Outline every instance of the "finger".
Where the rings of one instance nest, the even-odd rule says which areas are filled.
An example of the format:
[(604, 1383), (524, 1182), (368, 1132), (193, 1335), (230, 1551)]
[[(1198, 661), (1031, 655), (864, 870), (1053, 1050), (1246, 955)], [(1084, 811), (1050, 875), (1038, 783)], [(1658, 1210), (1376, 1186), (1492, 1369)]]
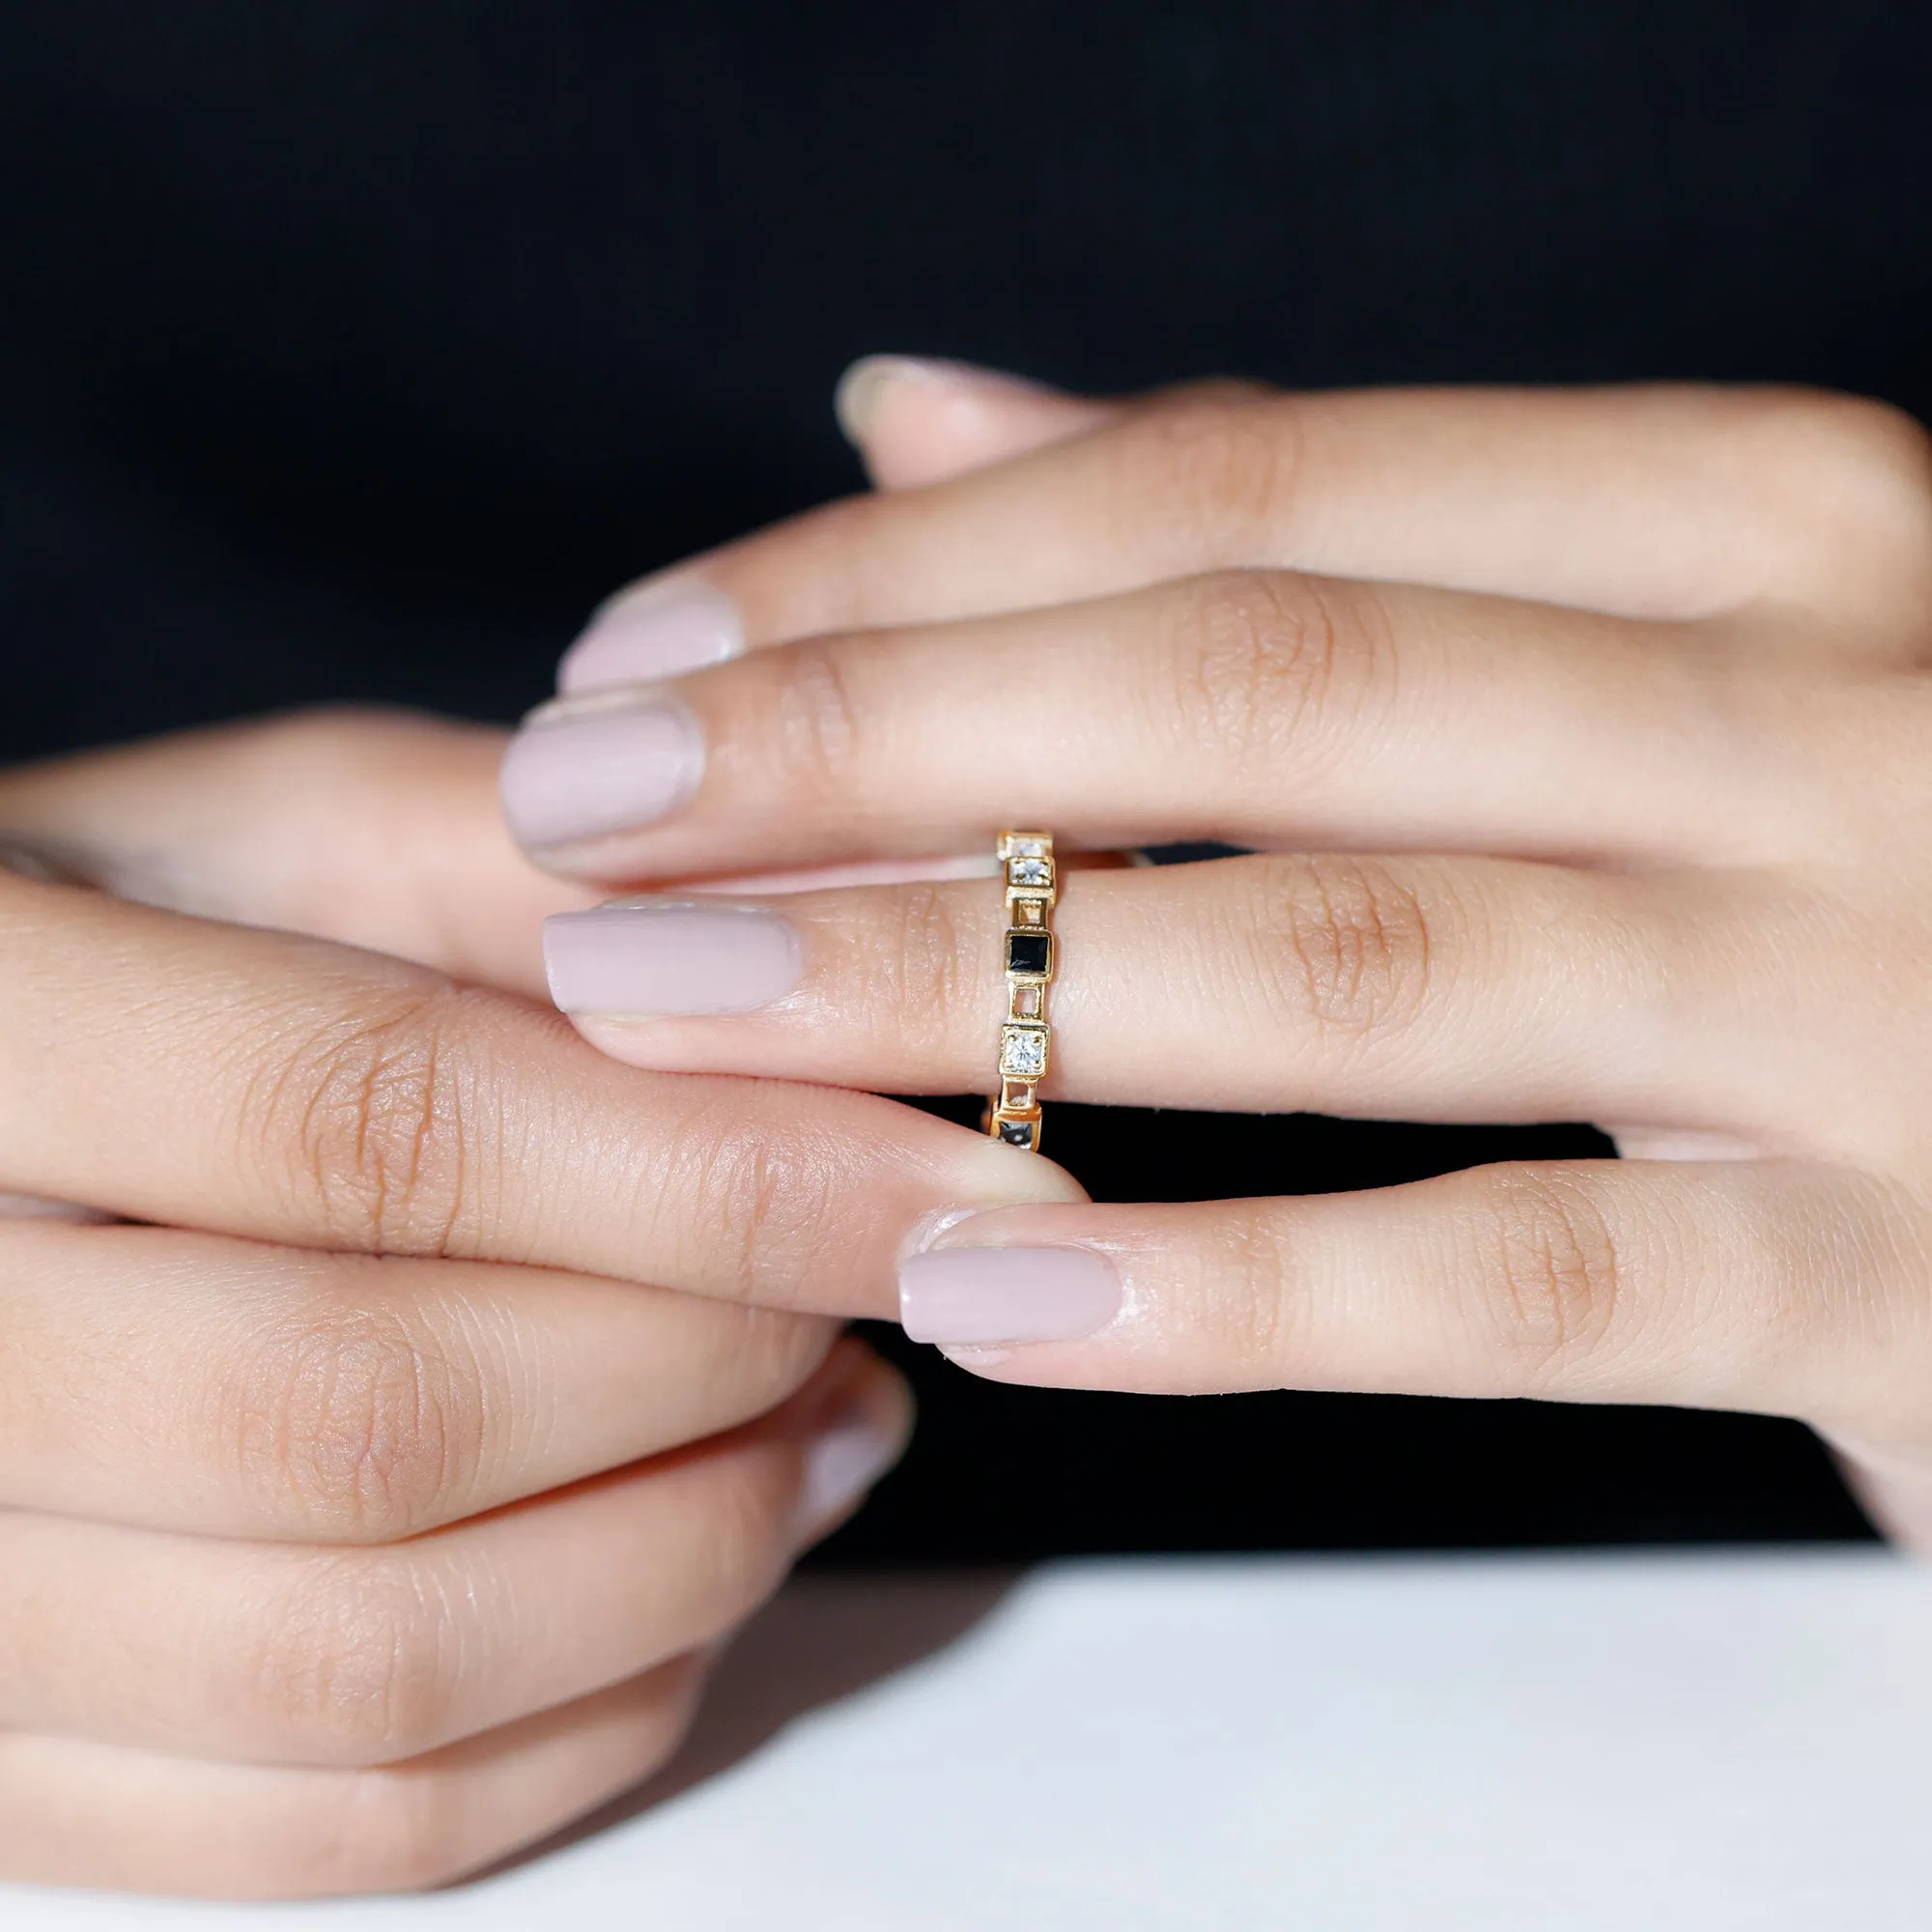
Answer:
[[(863, 456), (874, 482), (882, 489), (905, 489), (980, 469), (1100, 426), (1119, 413), (1119, 406), (1077, 398), (1018, 379), (955, 363), (875, 355), (852, 364), (841, 380), (834, 402), (841, 428)], [(750, 636), (736, 604), (710, 582), (703, 570), (684, 566), (654, 576), (608, 600), (558, 662), (558, 692), (570, 694), (659, 681), (738, 656), (753, 642), (769, 642), (770, 636)]]
[[(1725, 1105), (1724, 1067), (1736, 1057), (1740, 976), (1725, 965), (1731, 928), (1756, 939), (1747, 895), (1700, 880), (1608, 875), (1494, 861), (1289, 855), (1074, 875), (1064, 881), (1052, 943), (1051, 1050), (1042, 1094), (1091, 1102), (1231, 1110), (1287, 1109), (1422, 1121), (1682, 1120), (1709, 1128)], [(548, 940), (554, 996), (599, 1049), (638, 1066), (883, 1085), (895, 1092), (965, 1093), (990, 1084), (1009, 1004), (1004, 896), (995, 884), (815, 894), (766, 902), (627, 901), (554, 921)]]
[(543, 916), (586, 902), (582, 892), (534, 872), (503, 828), (496, 788), (505, 735), (497, 730), (395, 713), (327, 711), (222, 726), (0, 771), (0, 834), (57, 858), (65, 874), (128, 898), (203, 917), (303, 932), (423, 962), (465, 980), (535, 994), (543, 986), (536, 936)]
[(724, 1436), (411, 1542), (367, 1549), (282, 1546), (163, 1535), (25, 1512), (0, 1517), (0, 1729), (60, 1733), (226, 1759), (349, 1766), (397, 1762), (587, 1694), (719, 1637), (774, 1589), (801, 1546), (850, 1506), (899, 1454), (909, 1422), (899, 1378), (850, 1342), (802, 1394), (771, 1416)]
[(502, 1264), (327, 1255), (138, 1226), (80, 1230), (41, 1223), (0, 1231), (0, 1505), (201, 1535), (335, 1543), (394, 1542), (744, 1424), (790, 1396), (824, 1359), (832, 1324), (617, 1281)]
[(415, 966), (290, 937), (210, 925), (78, 891), (0, 879), (0, 1189), (90, 1205), (124, 1216), (302, 1246), (543, 1265), (821, 1313), (870, 1313), (887, 1304), (893, 1255), (910, 1229), (952, 1199), (1065, 1198), (1073, 1184), (1051, 1166), (874, 1096), (778, 1084), (643, 1075), (610, 1064), (551, 1015), (503, 996), (458, 988)]
[[(1763, 601), (1832, 610), (1834, 638), (1870, 648), (1904, 649), (1932, 577), (1924, 434), (1906, 417), (1874, 404), (1798, 390), (1665, 386), (1575, 390), (1437, 389), (1291, 394), (1225, 384), (1170, 392), (1129, 407), (1114, 424), (939, 485), (838, 502), (712, 553), (611, 607), (637, 614), (668, 585), (706, 585), (736, 648), (831, 632), (944, 620), (1098, 597), (1166, 579), (1230, 568), (1289, 568), (1331, 576), (1412, 582), (1582, 607), (1626, 616), (1690, 619)], [(641, 675), (673, 675), (708, 659), (685, 656)]]
[(1879, 1437), (1926, 1440), (1924, 1260), (1909, 1210), (1888, 1188), (1846, 1171), (1765, 1161), (1734, 1164), (1606, 1162), (1487, 1167), (1406, 1186), (1329, 1196), (1162, 1207), (1034, 1209), (968, 1218), (905, 1265), (902, 1308), (908, 1330), (995, 1379), (1053, 1385), (1179, 1392), (1285, 1386), (1469, 1397), (1532, 1397), (1761, 1410), (1861, 1428)]
[(478, 1871), (545, 1837), (644, 1777), (669, 1757), (689, 1725), (707, 1662), (692, 1655), (571, 1704), (406, 1763), (355, 1770), (270, 1768), (184, 1758), (75, 1738), (0, 1735), (0, 1879), (17, 1883), (231, 1898), (288, 1898), (428, 1889)]
[(1793, 770), (1802, 696), (1823, 689), (1817, 667), (1769, 663), (1719, 625), (1682, 630), (1458, 592), (1342, 582), (1276, 573), (1240, 573), (1171, 583), (1112, 600), (903, 633), (861, 632), (770, 650), (663, 690), (563, 701), (532, 719), (506, 757), (502, 792), (514, 830), (548, 866), (624, 880), (989, 846), (1000, 825), (1046, 825), (1069, 844), (1103, 848), (1196, 838), (1246, 844), (1480, 851), (1623, 863), (1755, 862), (1800, 849), (1821, 817)]
[(1100, 427), (1122, 413), (1120, 405), (1075, 396), (1016, 377), (964, 363), (875, 355), (851, 364), (839, 381), (834, 403), (840, 427), (867, 462), (872, 480), (881, 489), (900, 489), (947, 480)]

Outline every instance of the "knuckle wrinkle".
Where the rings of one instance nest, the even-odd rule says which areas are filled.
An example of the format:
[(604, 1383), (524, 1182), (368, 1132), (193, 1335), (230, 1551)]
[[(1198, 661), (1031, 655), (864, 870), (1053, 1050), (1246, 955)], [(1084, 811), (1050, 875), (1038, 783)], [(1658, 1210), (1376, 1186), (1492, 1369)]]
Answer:
[(1411, 1022), (1429, 996), (1435, 964), (1436, 916), (1415, 890), (1372, 861), (1323, 857), (1286, 862), (1264, 874), (1264, 903), (1257, 923), (1269, 955), (1270, 977), (1288, 1002), (1328, 1032), (1368, 1038)]
[(355, 1542), (404, 1536), (437, 1521), (447, 1499), (462, 1487), (462, 1471), (479, 1463), (481, 1401), (464, 1400), (455, 1367), (414, 1333), (411, 1323), (389, 1310), (340, 1305), (292, 1318), (254, 1351), (235, 1402), (240, 1465), (247, 1489), (292, 1505), (307, 1534)]

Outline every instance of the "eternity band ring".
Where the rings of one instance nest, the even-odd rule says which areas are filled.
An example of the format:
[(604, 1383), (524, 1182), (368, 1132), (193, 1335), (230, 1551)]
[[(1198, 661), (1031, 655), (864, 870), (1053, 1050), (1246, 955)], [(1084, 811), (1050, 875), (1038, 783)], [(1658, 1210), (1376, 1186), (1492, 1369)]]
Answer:
[(1004, 949), (1009, 1012), (1000, 1029), (999, 1093), (988, 1101), (982, 1123), (988, 1135), (1008, 1145), (1037, 1151), (1040, 1147), (1041, 1110), (1037, 1092), (1048, 1069), (1051, 1038), (1046, 1001), (1057, 963), (1052, 919), (1058, 889), (1052, 836), (1044, 833), (1010, 831), (1000, 834), (995, 853), (1003, 868), (1007, 921)]

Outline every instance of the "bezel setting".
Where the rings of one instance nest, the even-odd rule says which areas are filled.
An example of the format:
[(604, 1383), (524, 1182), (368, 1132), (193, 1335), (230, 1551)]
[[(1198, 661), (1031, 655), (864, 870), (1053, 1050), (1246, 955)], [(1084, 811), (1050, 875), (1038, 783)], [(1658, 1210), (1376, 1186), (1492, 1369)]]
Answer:
[(1046, 983), (1053, 976), (1053, 934), (1043, 924), (1009, 928), (1006, 937), (1006, 971), (1009, 979), (1031, 983)]
[(995, 847), (1002, 871), (1008, 924), (1002, 955), (1008, 986), (1008, 1014), (1002, 1025), (999, 1056), (1000, 1092), (989, 1100), (981, 1122), (985, 1132), (1005, 1145), (1037, 1152), (1043, 1122), (1037, 1089), (1048, 1070), (1051, 1049), (1046, 1005), (1049, 985), (1057, 966), (1057, 943), (1050, 924), (1059, 888), (1052, 836), (1041, 832), (1002, 832)]
[(1037, 1082), (1046, 1074), (1049, 1061), (1049, 1028), (1044, 1022), (1008, 1021), (1001, 1029), (1000, 1072), (1005, 1078)]

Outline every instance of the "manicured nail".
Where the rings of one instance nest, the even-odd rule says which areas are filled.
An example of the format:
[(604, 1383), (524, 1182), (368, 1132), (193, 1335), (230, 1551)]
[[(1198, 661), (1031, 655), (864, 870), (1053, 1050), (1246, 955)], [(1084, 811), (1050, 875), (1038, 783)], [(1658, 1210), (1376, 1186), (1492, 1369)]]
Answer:
[(842, 433), (855, 444), (864, 445), (875, 427), (880, 405), (890, 388), (898, 384), (916, 384), (931, 393), (965, 402), (1006, 394), (1053, 394), (1052, 390), (1026, 379), (966, 363), (942, 359), (878, 354), (859, 359), (842, 374), (835, 393), (835, 411)]
[(944, 1345), (971, 1345), (1074, 1339), (1096, 1331), (1119, 1314), (1122, 1286), (1111, 1263), (1095, 1250), (1070, 1247), (947, 1247), (916, 1255), (901, 1263), (899, 1274), (901, 1323), (910, 1340)]
[(104, 1211), (88, 1207), (37, 1197), (0, 1193), (0, 1219), (44, 1219), (91, 1225), (104, 1224), (114, 1221), (116, 1217)]
[(560, 659), (556, 689), (565, 695), (614, 687), (645, 684), (682, 675), (742, 655), (746, 644), (743, 623), (731, 599), (706, 584), (668, 584), (621, 597), (605, 607)]
[(842, 1410), (820, 1430), (807, 1450), (795, 1519), (800, 1534), (807, 1534), (844, 1513), (891, 1468), (899, 1452), (899, 1432), (869, 1406), (862, 1403)]
[(513, 833), (526, 847), (535, 849), (564, 845), (650, 825), (675, 810), (690, 797), (702, 771), (703, 749), (696, 720), (677, 702), (659, 700), (539, 714), (511, 742), (500, 772), (501, 802)]
[(799, 940), (789, 920), (762, 908), (663, 903), (611, 905), (551, 917), (544, 925), (544, 946), (550, 989), (555, 1005), (565, 1012), (621, 1015), (693, 1015), (748, 1011), (782, 998), (797, 986), (802, 969)]

